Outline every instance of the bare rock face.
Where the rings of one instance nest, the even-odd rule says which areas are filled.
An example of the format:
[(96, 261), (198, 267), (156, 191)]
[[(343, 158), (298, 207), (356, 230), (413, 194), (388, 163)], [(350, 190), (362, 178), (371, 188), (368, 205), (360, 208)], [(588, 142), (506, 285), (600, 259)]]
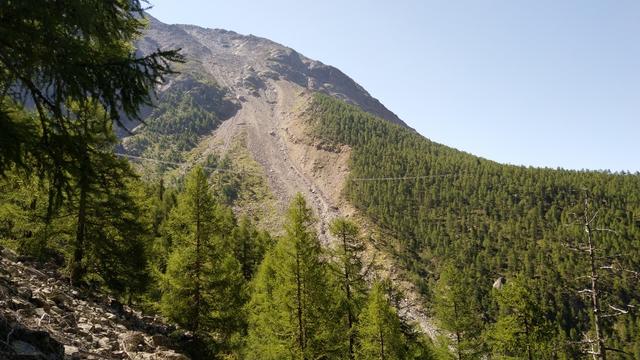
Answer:
[(151, 25), (137, 45), (140, 52), (147, 53), (160, 49), (181, 48), (188, 62), (200, 64), (198, 70), (211, 76), (219, 83), (239, 96), (247, 94), (258, 95), (256, 89), (264, 89), (267, 83), (277, 80), (284, 80), (298, 85), (309, 90), (321, 91), (359, 106), (364, 110), (395, 123), (407, 125), (352, 79), (336, 68), (308, 58), (289, 48), (266, 39), (251, 35), (246, 36), (230, 31), (218, 29), (207, 29), (190, 25), (167, 25), (147, 15)]
[(130, 358), (151, 359), (173, 359), (180, 360), (188, 358), (174, 350), (178, 344), (173, 343), (168, 336), (175, 328), (118, 302), (103, 295), (83, 292), (70, 286), (57, 272), (54, 266), (37, 266), (33, 263), (19, 262), (17, 257), (9, 250), (0, 248), (0, 359), (60, 360), (65, 359), (126, 359)]

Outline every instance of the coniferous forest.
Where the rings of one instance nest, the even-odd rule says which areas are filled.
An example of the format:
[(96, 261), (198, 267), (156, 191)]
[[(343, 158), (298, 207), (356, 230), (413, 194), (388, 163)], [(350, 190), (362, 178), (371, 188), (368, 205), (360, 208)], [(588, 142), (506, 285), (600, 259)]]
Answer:
[[(413, 281), (419, 284), (442, 327), (461, 336), (452, 338), (461, 356), (486, 353), (519, 358), (577, 358), (582, 351), (584, 333), (591, 331), (593, 320), (593, 303), (583, 290), (590, 287), (591, 264), (587, 243), (593, 242), (598, 279), (606, 315), (602, 320), (603, 331), (608, 339), (605, 346), (626, 351), (611, 356), (640, 358), (640, 331), (637, 318), (632, 311), (624, 315), (610, 307), (633, 309), (640, 300), (638, 281), (640, 222), (640, 178), (635, 174), (528, 168), (498, 164), (432, 142), (407, 129), (384, 121), (325, 95), (317, 95), (308, 113), (316, 137), (353, 147), (351, 178), (345, 191), (353, 203), (383, 227), (381, 237), (413, 276)], [(492, 284), (506, 280), (505, 291), (496, 292)], [(391, 177), (406, 177), (401, 181), (386, 181)]]
[[(6, 1), (0, 4), (0, 245), (37, 261), (54, 263), (72, 285), (111, 296), (147, 312), (161, 315), (191, 337), (182, 349), (195, 359), (566, 359), (587, 358), (640, 359), (640, 176), (636, 174), (521, 167), (496, 163), (430, 141), (410, 129), (389, 122), (326, 94), (316, 93), (304, 113), (310, 137), (351, 149), (350, 172), (343, 194), (377, 229), (367, 237), (356, 220), (339, 217), (330, 222), (329, 232), (335, 242), (324, 247), (316, 230), (317, 216), (301, 193), (291, 200), (277, 236), (259, 227), (253, 218), (234, 214), (234, 195), (244, 186), (241, 179), (217, 176), (214, 168), (227, 160), (192, 164), (169, 184), (160, 176), (146, 176), (116, 152), (121, 145), (116, 133), (129, 121), (140, 120), (142, 110), (151, 112), (146, 129), (130, 139), (131, 153), (177, 162), (188, 161), (181, 153), (196, 146), (201, 136), (214, 130), (235, 110), (224, 98), (224, 89), (207, 80), (190, 78), (179, 50), (161, 50), (141, 58), (133, 45), (145, 29), (144, 2), (134, 1)], [(366, 252), (368, 240), (382, 245), (422, 294), (423, 307), (441, 331), (433, 340), (400, 315), (402, 289), (371, 270)], [(170, 78), (196, 85), (184, 97), (176, 87), (155, 102), (155, 89)]]

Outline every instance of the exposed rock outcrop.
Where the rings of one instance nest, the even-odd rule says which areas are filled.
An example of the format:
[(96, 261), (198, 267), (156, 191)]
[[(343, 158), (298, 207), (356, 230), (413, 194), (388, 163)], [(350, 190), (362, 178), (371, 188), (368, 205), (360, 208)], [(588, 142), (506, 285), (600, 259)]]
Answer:
[(389, 110), (352, 79), (337, 68), (306, 57), (292, 49), (267, 39), (251, 35), (243, 35), (230, 31), (219, 29), (208, 29), (191, 25), (167, 25), (148, 15), (150, 25), (144, 36), (136, 45), (141, 53), (149, 53), (158, 49), (181, 48), (188, 61), (199, 64), (202, 71), (213, 77), (225, 87), (229, 88), (237, 94), (252, 93), (258, 95), (256, 89), (264, 88), (266, 81), (282, 79), (294, 83), (306, 89), (324, 92), (359, 106), (364, 110), (398, 124), (407, 126), (398, 116)]

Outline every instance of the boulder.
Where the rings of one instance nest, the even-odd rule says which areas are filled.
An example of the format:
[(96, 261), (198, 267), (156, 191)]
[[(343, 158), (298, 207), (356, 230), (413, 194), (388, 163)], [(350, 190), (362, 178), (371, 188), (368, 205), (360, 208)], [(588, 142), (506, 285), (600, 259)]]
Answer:
[(121, 341), (123, 346), (126, 351), (131, 351), (138, 352), (146, 350), (147, 345), (145, 341), (144, 337), (141, 333), (135, 332), (128, 332), (121, 335)]
[(503, 287), (506, 282), (506, 280), (503, 276), (500, 277), (494, 281), (493, 286), (493, 288), (499, 290)]
[(15, 340), (11, 342), (11, 347), (15, 354), (19, 356), (24, 358), (43, 359), (47, 359), (46, 355), (44, 354), (37, 348), (31, 344), (21, 340)]
[(160, 334), (156, 334), (156, 335), (151, 336), (151, 341), (154, 347), (172, 347), (173, 343), (169, 337)]
[(79, 347), (66, 345), (64, 347), (64, 352), (65, 356), (72, 357), (76, 357), (80, 355)]
[(35, 359), (58, 360), (64, 359), (64, 348), (62, 344), (51, 338), (47, 332), (43, 331), (37, 331), (28, 329), (21, 326), (16, 326), (12, 328), (5, 334), (4, 330), (8, 330), (10, 326), (5, 323), (0, 325), (0, 332), (4, 339), (8, 339), (14, 352), (21, 355)]

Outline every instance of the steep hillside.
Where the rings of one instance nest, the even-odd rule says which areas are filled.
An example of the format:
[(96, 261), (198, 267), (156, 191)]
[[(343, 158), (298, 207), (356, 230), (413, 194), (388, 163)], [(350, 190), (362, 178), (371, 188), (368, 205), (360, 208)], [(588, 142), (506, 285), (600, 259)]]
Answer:
[(47, 359), (51, 360), (74, 359), (167, 359), (180, 360), (189, 358), (172, 349), (189, 343), (169, 336), (176, 328), (163, 323), (156, 317), (147, 316), (99, 293), (91, 293), (85, 289), (71, 288), (53, 266), (31, 263), (24, 257), (20, 258), (8, 249), (0, 248), (0, 359)]
[[(497, 278), (526, 277), (541, 306), (539, 315), (547, 317), (557, 326), (556, 346), (566, 347), (558, 353), (577, 355), (577, 345), (589, 328), (590, 298), (582, 296), (576, 291), (585, 287), (589, 272), (588, 257), (574, 250), (583, 248), (584, 234), (585, 199), (589, 200), (593, 228), (608, 229), (593, 235), (597, 245), (597, 257), (604, 267), (613, 266), (613, 271), (603, 275), (601, 287), (609, 305), (633, 310), (640, 302), (637, 272), (640, 267), (640, 175), (530, 168), (503, 165), (467, 154), (430, 141), (402, 127), (395, 125), (327, 96), (316, 95), (307, 113), (308, 123), (316, 136), (338, 146), (349, 146), (352, 150), (346, 193), (351, 203), (385, 229), (388, 247), (413, 275), (413, 280), (431, 300), (438, 295), (435, 282), (446, 264), (454, 264), (459, 279), (467, 278), (479, 306), (477, 310), (491, 324), (498, 315), (492, 299), (492, 285)], [(626, 316), (606, 318), (606, 333), (612, 344), (638, 356), (640, 349), (640, 329), (636, 328), (637, 314), (632, 312)]]
[(302, 88), (324, 92), (359, 106), (363, 109), (395, 123), (405, 125), (399, 118), (366, 92), (363, 88), (338, 69), (305, 57), (294, 50), (266, 39), (250, 35), (246, 36), (220, 29), (207, 29), (190, 25), (167, 25), (149, 16), (150, 26), (144, 37), (138, 44), (138, 49), (145, 54), (159, 48), (180, 48), (191, 64), (196, 64), (204, 73), (212, 76), (224, 87), (229, 89), (237, 96), (251, 94), (255, 96), (274, 95), (270, 86), (273, 81), (281, 80), (297, 84)]
[[(584, 338), (590, 336), (590, 300), (578, 294), (589, 266), (584, 257), (572, 251), (585, 236), (575, 220), (585, 216), (585, 199), (599, 227), (613, 230), (598, 235), (598, 251), (616, 260), (616, 267), (632, 270), (604, 283), (609, 301), (629, 309), (640, 303), (636, 277), (640, 255), (640, 180), (639, 175), (529, 168), (503, 165), (433, 143), (413, 131), (352, 80), (338, 70), (309, 59), (288, 48), (262, 38), (186, 25), (165, 25), (151, 17), (150, 26), (137, 48), (144, 53), (160, 48), (182, 48), (187, 59), (177, 75), (159, 90), (158, 107), (145, 113), (145, 122), (123, 141), (127, 154), (147, 159), (143, 169), (154, 168), (147, 173), (181, 175), (196, 162), (213, 168), (213, 187), (237, 189), (226, 197), (239, 213), (247, 214), (276, 235), (282, 230), (281, 215), (296, 192), (301, 192), (315, 212), (320, 240), (329, 244), (328, 222), (337, 216), (356, 217), (370, 239), (369, 247), (388, 274), (401, 283), (408, 273), (409, 281), (404, 282), (408, 303), (420, 305), (406, 307), (404, 316), (418, 321), (434, 339), (438, 335), (422, 305), (436, 304), (446, 276), (439, 275), (449, 268), (465, 285), (479, 326), (490, 335), (505, 310), (500, 310), (499, 297), (492, 289), (512, 280), (524, 278), (540, 314), (552, 327), (544, 343), (549, 355), (573, 358), (584, 350)], [(637, 316), (630, 311), (627, 317), (608, 317), (604, 324), (609, 343), (640, 356), (640, 331)], [(489, 353), (485, 339), (476, 351)]]
[[(223, 30), (207, 29), (185, 25), (166, 25), (150, 17), (150, 27), (138, 45), (139, 51), (146, 53), (159, 48), (182, 48), (188, 62), (177, 67), (181, 73), (158, 90), (157, 108), (143, 111), (144, 125), (131, 124), (135, 129), (133, 135), (122, 133), (124, 149), (149, 181), (159, 176), (178, 182), (192, 164), (199, 163), (218, 169), (212, 176), (212, 184), (224, 193), (224, 188), (237, 188), (228, 198), (238, 214), (247, 215), (263, 228), (277, 235), (282, 232), (283, 214), (294, 195), (299, 192), (307, 199), (317, 218), (317, 230), (322, 241), (329, 244), (328, 223), (337, 216), (357, 216), (356, 210), (343, 196), (351, 152), (349, 146), (329, 146), (321, 139), (313, 136), (305, 121), (305, 112), (311, 104), (314, 92), (322, 92), (353, 104), (402, 127), (409, 129), (399, 118), (367, 93), (363, 88), (337, 69), (307, 58), (290, 49), (269, 40)], [(386, 274), (402, 284), (407, 296), (402, 312), (406, 318), (419, 323), (425, 331), (435, 337), (435, 328), (422, 309), (422, 302), (410, 282), (406, 281), (403, 271), (394, 267), (391, 259), (371, 245), (372, 257), (382, 264)], [(376, 226), (363, 217), (359, 221), (370, 232)]]
[[(182, 72), (159, 89), (157, 107), (143, 112), (144, 124), (136, 127), (133, 136), (123, 133), (125, 151), (128, 155), (162, 161), (166, 163), (143, 162), (142, 169), (146, 174), (184, 174), (184, 165), (177, 170), (169, 163), (211, 163), (212, 159), (228, 159), (236, 174), (242, 177), (243, 165), (234, 163), (234, 158), (227, 152), (240, 140), (251, 156), (262, 168), (278, 210), (281, 214), (295, 193), (302, 192), (312, 205), (319, 219), (319, 231), (327, 242), (325, 234), (328, 221), (339, 214), (348, 214), (350, 210), (340, 196), (348, 170), (347, 161), (349, 154), (348, 147), (327, 149), (309, 139), (300, 116), (310, 101), (312, 92), (318, 91), (330, 94), (395, 123), (406, 126), (399, 118), (367, 93), (363, 88), (337, 69), (307, 58), (290, 49), (263, 38), (242, 35), (229, 31), (185, 25), (166, 25), (150, 17), (149, 28), (138, 44), (139, 52), (146, 53), (161, 48), (181, 48), (188, 61), (177, 69)], [(281, 229), (279, 224), (272, 222), (271, 230)], [(239, 196), (252, 197), (246, 193)]]

